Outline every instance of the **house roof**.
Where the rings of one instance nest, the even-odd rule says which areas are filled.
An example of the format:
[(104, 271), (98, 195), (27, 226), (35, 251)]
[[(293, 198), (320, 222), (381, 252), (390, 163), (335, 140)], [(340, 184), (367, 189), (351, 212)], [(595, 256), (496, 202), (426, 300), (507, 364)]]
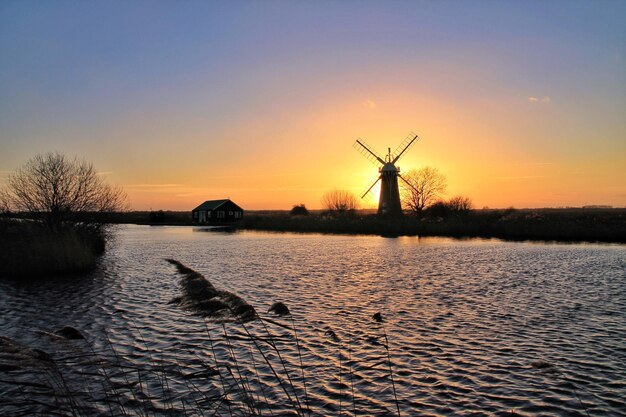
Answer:
[(226, 203), (230, 202), (238, 208), (242, 210), (244, 210), (229, 199), (221, 199), (219, 200), (210, 200), (206, 201), (195, 208), (193, 211), (202, 210), (214, 210)]

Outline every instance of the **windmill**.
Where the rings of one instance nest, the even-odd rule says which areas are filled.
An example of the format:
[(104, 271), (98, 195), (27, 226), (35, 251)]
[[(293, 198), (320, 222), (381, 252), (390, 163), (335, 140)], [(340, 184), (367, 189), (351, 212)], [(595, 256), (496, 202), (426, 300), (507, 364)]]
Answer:
[(382, 158), (369, 146), (360, 138), (356, 140), (354, 147), (369, 160), (380, 168), (378, 170), (379, 173), (374, 182), (361, 197), (362, 199), (369, 194), (380, 180), (381, 184), (378, 209), (378, 215), (393, 216), (398, 216), (402, 215), (402, 211), (398, 183), (398, 178), (402, 179), (410, 188), (415, 188), (400, 175), (400, 169), (395, 165), (398, 161), (416, 142), (420, 138), (412, 132), (411, 132), (392, 153), (390, 147), (386, 156)]

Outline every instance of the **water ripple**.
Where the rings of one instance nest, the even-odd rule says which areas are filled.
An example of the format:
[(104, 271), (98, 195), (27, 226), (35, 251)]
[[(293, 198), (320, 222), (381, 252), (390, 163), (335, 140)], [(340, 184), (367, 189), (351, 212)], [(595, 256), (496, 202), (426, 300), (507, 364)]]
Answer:
[[(0, 282), (0, 328), (3, 335), (48, 352), (53, 346), (36, 335), (36, 330), (50, 331), (68, 325), (81, 329), (96, 353), (168, 376), (168, 390), (147, 377), (143, 391), (148, 400), (125, 393), (124, 407), (143, 407), (149, 401), (151, 414), (185, 413), (166, 399), (183, 398), (185, 403), (222, 415), (231, 415), (236, 403), (245, 409), (246, 399), (240, 396), (216, 409), (208, 394), (222, 391), (228, 375), (212, 373), (207, 364), (215, 364), (253, 382), (248, 391), (262, 413), (276, 415), (293, 415), (293, 403), (305, 399), (300, 364), (303, 360), (308, 403), (314, 415), (397, 415), (395, 396), (403, 415), (626, 415), (626, 267), (626, 249), (618, 245), (508, 243), (492, 240), (466, 240), (337, 236), (257, 233), (202, 233), (193, 228), (124, 226), (118, 229), (116, 241), (96, 272), (78, 279), (24, 283)], [(200, 272), (218, 287), (238, 294), (263, 313), (276, 301), (287, 303), (294, 319), (261, 315), (272, 320), (244, 325), (208, 323), (167, 302), (180, 294), (178, 274), (162, 259), (171, 257)], [(17, 411), (7, 403), (14, 391), (0, 384), (0, 410)], [(287, 397), (274, 372), (294, 386)], [(278, 348), (272, 351), (263, 339), (270, 331)], [(255, 340), (270, 364), (286, 364), (273, 370), (258, 353)], [(380, 311), (385, 322), (376, 324), (371, 315)], [(94, 415), (108, 415), (110, 410), (94, 407)], [(36, 397), (43, 402), (51, 400), (41, 393)], [(42, 406), (33, 405), (32, 412), (41, 412)], [(111, 345), (118, 358), (110, 357)], [(123, 384), (123, 373), (116, 377)]]

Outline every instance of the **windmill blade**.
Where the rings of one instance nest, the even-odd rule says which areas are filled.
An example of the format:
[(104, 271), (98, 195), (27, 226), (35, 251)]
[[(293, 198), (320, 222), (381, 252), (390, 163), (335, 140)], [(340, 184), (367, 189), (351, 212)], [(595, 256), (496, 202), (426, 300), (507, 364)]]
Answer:
[(380, 182), (381, 177), (379, 176), (374, 182), (361, 197), (362, 199), (367, 196), (370, 192), (375, 186), (378, 182), (379, 180)]
[(416, 192), (419, 193), (419, 192), (410, 182), (405, 179), (399, 174), (398, 173), (398, 177), (411, 188)]
[(401, 143), (396, 149), (392, 155), (392, 163), (396, 163), (404, 153), (410, 149), (419, 139), (419, 137), (415, 133), (411, 132)]
[(379, 163), (383, 165), (385, 164), (385, 161), (376, 154), (372, 149), (372, 148), (367, 145), (360, 138), (354, 143), (353, 147), (363, 155), (371, 162), (376, 165)]

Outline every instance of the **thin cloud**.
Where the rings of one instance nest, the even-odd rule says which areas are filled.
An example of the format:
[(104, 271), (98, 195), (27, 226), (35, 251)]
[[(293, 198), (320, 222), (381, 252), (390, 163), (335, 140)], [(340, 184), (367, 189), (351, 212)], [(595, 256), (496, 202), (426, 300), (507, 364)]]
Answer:
[(376, 103), (373, 101), (368, 99), (362, 103), (363, 107), (367, 108), (372, 109), (376, 108)]
[(547, 96), (544, 96), (540, 98), (535, 96), (530, 96), (527, 98), (528, 102), (535, 104), (536, 103), (541, 103), (546, 104), (551, 102), (551, 97)]
[(496, 177), (496, 179), (503, 180), (518, 180), (533, 179), (546, 178), (546, 176), (532, 176), (528, 175), (530, 176), (510, 176)]
[(521, 166), (542, 166), (553, 165), (556, 163), (552, 162), (522, 162), (514, 165)]
[(167, 183), (163, 184), (132, 184), (124, 185), (124, 187), (129, 188), (167, 188), (180, 187), (185, 185), (183, 184), (170, 183)]

